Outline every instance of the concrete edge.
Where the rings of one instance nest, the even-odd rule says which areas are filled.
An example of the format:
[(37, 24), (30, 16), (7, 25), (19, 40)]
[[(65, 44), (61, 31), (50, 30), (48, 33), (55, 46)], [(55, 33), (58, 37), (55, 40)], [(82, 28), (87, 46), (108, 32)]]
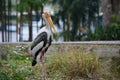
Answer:
[[(102, 45), (120, 45), (120, 41), (78, 41), (76, 42), (54, 42), (51, 44), (57, 44), (55, 45), (64, 44), (87, 44), (90, 45), (88, 44), (93, 45), (99, 45), (97, 44)], [(9, 42), (0, 42), (1, 45), (13, 45), (11, 44), (21, 45), (19, 44), (26, 45), (32, 43), (30, 42), (11, 42), (13, 43)]]

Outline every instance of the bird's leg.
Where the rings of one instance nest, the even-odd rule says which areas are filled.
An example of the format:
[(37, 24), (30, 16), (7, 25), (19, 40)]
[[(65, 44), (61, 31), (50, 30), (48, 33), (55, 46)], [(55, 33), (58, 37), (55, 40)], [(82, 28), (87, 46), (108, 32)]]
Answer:
[(45, 79), (46, 77), (46, 68), (44, 62), (45, 64), (45, 60), (44, 57), (45, 51), (42, 51), (41, 57), (42, 69), (42, 78)]

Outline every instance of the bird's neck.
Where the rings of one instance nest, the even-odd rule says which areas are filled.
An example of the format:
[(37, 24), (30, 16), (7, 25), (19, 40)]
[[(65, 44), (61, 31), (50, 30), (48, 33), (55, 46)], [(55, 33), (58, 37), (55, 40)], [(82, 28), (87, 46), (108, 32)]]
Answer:
[(46, 24), (46, 28), (50, 30), (50, 25), (47, 20), (45, 20)]

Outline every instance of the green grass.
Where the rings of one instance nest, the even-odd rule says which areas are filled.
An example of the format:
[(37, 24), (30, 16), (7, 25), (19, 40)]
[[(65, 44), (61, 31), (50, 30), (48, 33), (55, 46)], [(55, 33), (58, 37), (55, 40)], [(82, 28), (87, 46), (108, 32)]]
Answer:
[(49, 63), (47, 63), (47, 68), (49, 73), (51, 77), (60, 77), (58, 76), (66, 77), (70, 79), (77, 78), (93, 78), (97, 76), (97, 74), (99, 74), (100, 67), (100, 63), (98, 61), (98, 57), (97, 57), (93, 54), (89, 54), (85, 52), (75, 51), (74, 51), (70, 53), (57, 53), (50, 56)]
[[(49, 80), (119, 80), (119, 77), (118, 79), (114, 78), (120, 75), (119, 72), (119, 64), (118, 60), (117, 62), (115, 61), (120, 59), (116, 58), (109, 59), (111, 58), (102, 57), (102, 58), (92, 53), (88, 53), (83, 51), (70, 50), (72, 51), (69, 53), (66, 52), (60, 53), (47, 54), (45, 55), (46, 63), (45, 62), (47, 73), (47, 79)], [(7, 46), (5, 48), (8, 53), (10, 57), (9, 59), (4, 59), (0, 60), (0, 80), (41, 80), (41, 65), (39, 62), (36, 66), (32, 67), (31, 64), (32, 58), (29, 57), (27, 52), (23, 50), (18, 49), (13, 47)], [(3, 54), (2, 52), (1, 54)], [(5, 57), (5, 55), (3, 56)], [(117, 76), (116, 75), (117, 73)]]

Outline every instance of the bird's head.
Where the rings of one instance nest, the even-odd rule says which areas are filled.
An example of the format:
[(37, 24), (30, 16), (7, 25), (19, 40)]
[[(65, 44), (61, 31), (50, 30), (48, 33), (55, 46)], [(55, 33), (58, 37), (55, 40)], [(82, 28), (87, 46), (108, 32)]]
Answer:
[(53, 29), (55, 34), (58, 35), (58, 34), (56, 30), (56, 29), (52, 20), (49, 12), (43, 12), (42, 17), (43, 15), (43, 19), (44, 17)]

